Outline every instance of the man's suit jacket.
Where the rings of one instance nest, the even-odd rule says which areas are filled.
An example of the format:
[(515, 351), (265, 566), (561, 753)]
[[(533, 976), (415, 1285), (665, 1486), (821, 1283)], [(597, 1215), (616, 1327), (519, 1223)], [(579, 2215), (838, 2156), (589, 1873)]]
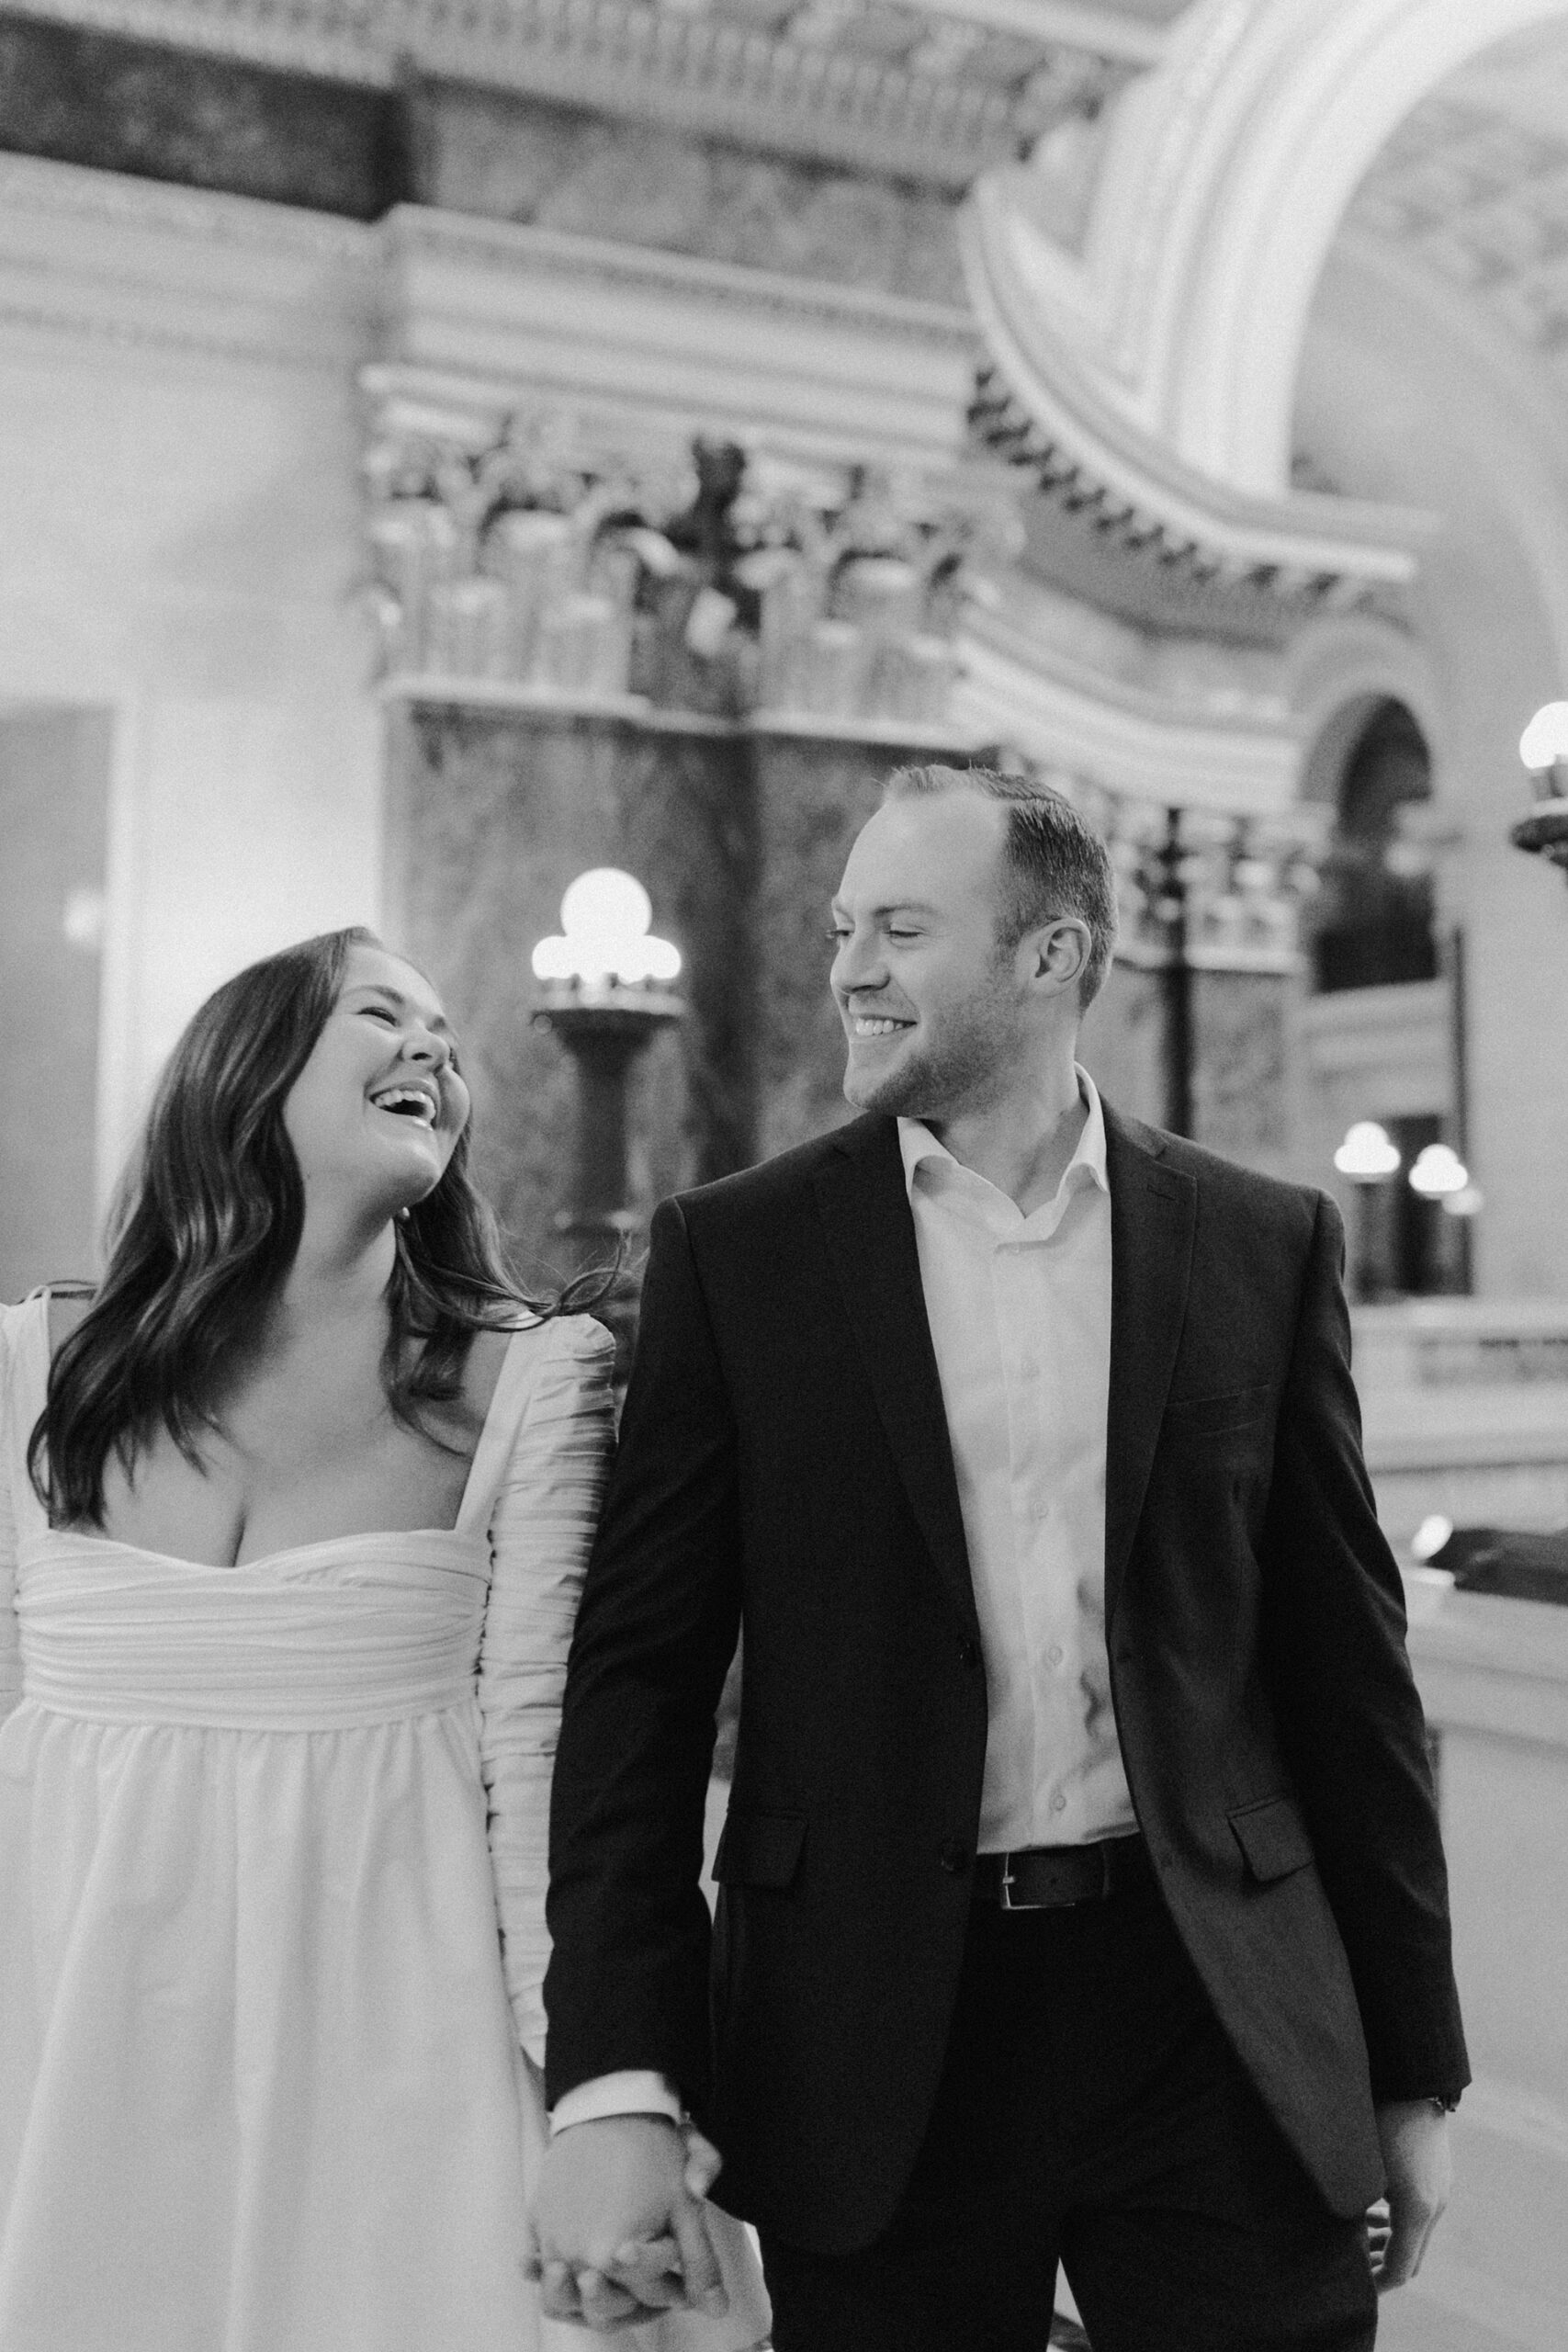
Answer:
[[(722, 2200), (789, 2243), (830, 2253), (865, 2245), (887, 2225), (910, 2171), (936, 2093), (964, 1943), (987, 1725), (979, 1627), (895, 1121), (874, 1114), (767, 1164), (664, 1204), (656, 1216), (621, 1444), (572, 1649), (553, 1803), (548, 2093), (623, 2067), (662, 2069), (725, 2152)], [(1445, 1872), (1396, 1567), (1374, 1518), (1349, 1374), (1340, 1219), (1325, 1196), (1263, 1178), (1107, 1112), (1113, 1275), (1106, 1510), (1106, 1611), (1115, 1713), (1134, 1801), (1167, 1904), (1233, 2045), (1332, 2210), (1351, 2216), (1382, 2187), (1373, 2100), (1458, 2090), (1468, 2077), (1450, 1956)], [(739, 1743), (712, 1939), (698, 1871), (715, 1706), (744, 1618)]]

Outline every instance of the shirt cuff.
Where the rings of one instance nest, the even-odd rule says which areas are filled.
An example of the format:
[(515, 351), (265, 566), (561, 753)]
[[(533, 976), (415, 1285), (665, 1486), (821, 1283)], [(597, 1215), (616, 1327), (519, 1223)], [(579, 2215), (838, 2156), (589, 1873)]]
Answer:
[(583, 2122), (633, 2114), (662, 2115), (678, 2125), (682, 2120), (682, 2102), (665, 2076), (656, 2071), (625, 2070), (592, 2079), (570, 2089), (557, 2103), (550, 2115), (551, 2135)]

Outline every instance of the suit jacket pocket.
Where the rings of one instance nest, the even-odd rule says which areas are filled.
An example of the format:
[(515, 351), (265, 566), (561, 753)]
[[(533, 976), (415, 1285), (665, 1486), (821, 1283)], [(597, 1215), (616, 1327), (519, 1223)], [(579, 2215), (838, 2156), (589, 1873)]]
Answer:
[(1228, 1815), (1230, 1826), (1244, 1858), (1249, 1876), (1258, 1883), (1271, 1883), (1309, 1865), (1314, 1857), (1307, 1826), (1293, 1799), (1281, 1795), (1262, 1800)]
[(1276, 1396), (1274, 1384), (1265, 1383), (1188, 1399), (1170, 1399), (1165, 1408), (1165, 1424), (1168, 1432), (1183, 1439), (1204, 1438), (1263, 1424), (1267, 1420)]
[(805, 1814), (746, 1809), (730, 1806), (716, 1855), (713, 1875), (718, 1884), (786, 1889), (795, 1878), (805, 1842), (807, 1822)]

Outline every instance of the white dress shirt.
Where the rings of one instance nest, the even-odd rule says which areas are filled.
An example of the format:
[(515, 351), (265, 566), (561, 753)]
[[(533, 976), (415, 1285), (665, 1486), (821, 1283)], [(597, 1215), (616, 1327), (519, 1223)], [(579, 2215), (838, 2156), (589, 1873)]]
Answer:
[[(1081, 1067), (1077, 1073), (1087, 1116), (1078, 1145), (1053, 1199), (1025, 1216), (1011, 1199), (958, 1160), (918, 1121), (897, 1123), (923, 1290), (948, 1423), (981, 1633), (989, 1711), (978, 1849), (1076, 1844), (1131, 1832), (1136, 1826), (1113, 1718), (1105, 1634), (1104, 1533), (1111, 1319), (1111, 1221), (1103, 1115), (1096, 1087)], [(552, 2130), (632, 2110), (680, 2116), (679, 2098), (660, 2074), (629, 2069), (577, 2086), (556, 2105)]]
[(985, 1658), (989, 1718), (979, 1838), (981, 1851), (1089, 1842), (1136, 1828), (1113, 1717), (1105, 1632), (1104, 1535), (1111, 1289), (1111, 1238), (1103, 1113), (1091, 1079), (1077, 1071), (1086, 1116), (1082, 1136), (1054, 1197), (1025, 1216), (1010, 1198), (953, 1157), (919, 1121), (898, 1122), (924, 1296), (950, 1435)]

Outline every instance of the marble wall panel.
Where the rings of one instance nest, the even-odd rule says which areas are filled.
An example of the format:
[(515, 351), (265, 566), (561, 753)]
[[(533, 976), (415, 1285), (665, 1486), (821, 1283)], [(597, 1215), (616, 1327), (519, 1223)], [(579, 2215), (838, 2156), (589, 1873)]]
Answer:
[(954, 198), (900, 181), (756, 152), (728, 141), (605, 118), (587, 109), (468, 86), (434, 84), (421, 86), (412, 98), (420, 198), (430, 205), (756, 268), (955, 305), (966, 302), (956, 240)]
[(1086, 1017), (1080, 1037), (1079, 1057), (1104, 1097), (1122, 1114), (1157, 1125), (1162, 1122), (1164, 1101), (1162, 1066), (1164, 1011), (1158, 975), (1127, 964), (1114, 964)]
[(0, 150), (271, 200), (367, 220), (408, 193), (400, 102), (396, 94), (28, 17), (0, 11)]
[(561, 892), (577, 873), (600, 863), (635, 871), (651, 894), (655, 929), (681, 944), (688, 1013), (679, 1031), (660, 1034), (637, 1069), (631, 1109), (633, 1206), (646, 1216), (663, 1193), (742, 1166), (753, 1154), (745, 917), (754, 864), (750, 780), (743, 744), (730, 738), (645, 729), (613, 719), (564, 717), (535, 719), (430, 709), (397, 713), (389, 722), (387, 932), (438, 984), (458, 1032), (475, 1092), (476, 1167), (525, 1270), (559, 1272), (551, 1220), (565, 1204), (575, 1090), (569, 1062), (551, 1035), (533, 1024), (532, 946), (558, 928)]
[(1288, 1171), (1292, 1139), (1287, 1038), (1289, 1020), (1302, 982), (1295, 977), (1269, 972), (1203, 970), (1194, 974), (1193, 1023), (1196, 1050), (1192, 1089), (1196, 1138), (1209, 1148), (1256, 1170), (1282, 1174)]
[[(1264, 1172), (1288, 1173), (1292, 1138), (1290, 1074), (1286, 1047), (1287, 1025), (1298, 982), (1276, 972), (1199, 971), (1192, 975), (1192, 1100), (1194, 1139), (1233, 1159)], [(1165, 1117), (1164, 1042), (1166, 1016), (1162, 976), (1155, 970), (1117, 963), (1086, 1019), (1079, 1054), (1103, 1093), (1121, 1112), (1160, 1126)]]

